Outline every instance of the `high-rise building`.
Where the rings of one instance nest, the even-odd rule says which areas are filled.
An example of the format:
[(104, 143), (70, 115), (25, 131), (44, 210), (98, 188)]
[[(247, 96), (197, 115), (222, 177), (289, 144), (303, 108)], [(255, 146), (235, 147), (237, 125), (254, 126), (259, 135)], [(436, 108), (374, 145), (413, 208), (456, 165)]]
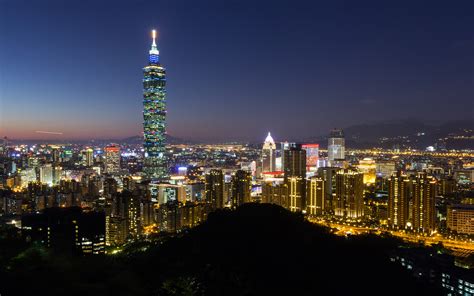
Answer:
[(317, 175), (323, 179), (325, 188), (324, 191), (325, 196), (324, 199), (325, 204), (324, 208), (326, 213), (330, 214), (334, 214), (335, 205), (336, 197), (335, 199), (336, 189), (336, 174), (342, 168), (334, 167), (319, 167)]
[(334, 161), (335, 162), (341, 161), (345, 159), (345, 141), (344, 134), (342, 130), (343, 129), (333, 129), (330, 134), (328, 141), (328, 160), (330, 164), (330, 165), (334, 165)]
[(395, 175), (391, 176), (389, 182), (388, 212), (388, 223), (390, 227), (400, 229), (406, 229), (409, 217), (409, 203), (411, 198), (412, 190), (412, 181), (408, 176), (404, 175), (399, 172)]
[(106, 215), (106, 245), (109, 246), (121, 245), (125, 243), (127, 238), (127, 228), (126, 230), (127, 224), (125, 217), (120, 216)]
[(364, 179), (363, 177), (364, 184), (373, 184), (375, 183), (376, 175), (376, 165), (375, 161), (371, 158), (365, 158), (361, 160), (359, 160), (359, 165), (358, 163), (357, 167), (364, 175)]
[(335, 215), (341, 217), (355, 219), (362, 217), (364, 214), (363, 191), (364, 184), (363, 183), (363, 173), (352, 170), (341, 170), (336, 173), (336, 190)]
[(45, 165), (40, 167), (40, 171), (39, 178), (40, 182), (44, 184), (48, 184), (50, 186), (54, 185), (53, 184), (53, 168), (50, 163)]
[(93, 149), (89, 148), (82, 151), (82, 162), (84, 166), (89, 167), (93, 165), (94, 163), (93, 153)]
[(307, 171), (314, 171), (316, 170), (318, 166), (319, 156), (319, 144), (305, 144), (301, 146), (306, 152), (306, 161)]
[(281, 142), (280, 145), (279, 154), (280, 162), (280, 166), (276, 169), (284, 171), (284, 151), (289, 149), (290, 145), (292, 145), (292, 143), (286, 142)]
[(105, 173), (110, 174), (114, 174), (119, 172), (120, 170), (120, 148), (118, 145), (114, 144), (106, 147), (105, 148)]
[(306, 213), (313, 216), (325, 214), (325, 207), (326, 203), (325, 198), (326, 197), (325, 190), (325, 181), (320, 177), (314, 176), (307, 182), (308, 186), (306, 194)]
[(276, 146), (274, 141), (269, 131), (267, 136), (263, 145), (262, 152), (262, 172), (271, 172), (276, 170)]
[(52, 161), (54, 164), (58, 164), (61, 160), (60, 157), (60, 153), (59, 149), (55, 148), (53, 148), (51, 152)]
[(206, 175), (205, 189), (206, 201), (208, 203), (215, 209), (218, 208), (223, 208), (224, 204), (224, 176), (222, 170), (212, 169), (209, 174)]
[(437, 183), (432, 177), (428, 177), (426, 173), (419, 173), (414, 182), (413, 187), (413, 196), (412, 217), (413, 221), (412, 224), (415, 231), (431, 233), (436, 227), (436, 214), (435, 201)]
[(251, 192), (252, 186), (251, 181), (252, 183), (252, 177), (250, 172), (241, 170), (237, 170), (235, 174), (232, 178), (232, 206), (237, 207), (243, 204), (243, 203), (247, 203), (251, 201)]
[(288, 188), (288, 210), (296, 212), (305, 210), (306, 186), (306, 151), (302, 149), (301, 145), (295, 145), (290, 146), (288, 150), (284, 150), (284, 181)]
[(7, 137), (4, 137), (0, 142), (0, 156), (6, 156), (7, 154), (8, 141)]
[[(120, 237), (125, 237), (131, 239), (136, 238), (140, 233), (141, 228), (140, 219), (140, 202), (138, 197), (128, 191), (123, 191), (120, 193), (115, 195), (113, 200), (112, 207), (112, 211), (111, 216), (120, 217), (124, 220), (125, 226), (125, 234), (121, 233), (116, 235)], [(118, 219), (116, 222), (121, 219)]]
[(143, 102), (144, 108), (143, 115), (144, 121), (143, 125), (144, 129), (144, 165), (143, 170), (145, 174), (146, 178), (156, 181), (164, 181), (168, 179), (168, 171), (165, 147), (166, 133), (166, 70), (160, 63), (159, 56), (159, 52), (156, 45), (156, 31), (153, 29), (153, 40), (151, 49), (149, 52), (149, 65), (143, 68), (144, 75), (143, 82)]
[(285, 183), (267, 182), (262, 183), (262, 203), (270, 203), (278, 205), (285, 208), (288, 208), (288, 188)]

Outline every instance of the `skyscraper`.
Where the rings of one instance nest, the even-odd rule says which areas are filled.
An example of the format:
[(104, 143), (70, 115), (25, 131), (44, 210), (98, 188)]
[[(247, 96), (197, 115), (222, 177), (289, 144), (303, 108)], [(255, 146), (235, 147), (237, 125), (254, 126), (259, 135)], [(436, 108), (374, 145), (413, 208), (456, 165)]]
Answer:
[(274, 141), (269, 131), (267, 136), (263, 145), (262, 152), (262, 172), (271, 172), (276, 170), (276, 146)]
[(336, 192), (335, 215), (346, 218), (358, 218), (362, 217), (364, 213), (363, 194), (363, 173), (351, 170), (341, 170), (336, 173)]
[(424, 173), (419, 173), (413, 185), (414, 189), (413, 200), (413, 210), (412, 214), (413, 220), (413, 229), (416, 231), (425, 232), (429, 233), (435, 230), (436, 224), (436, 211), (435, 204), (436, 186), (436, 182), (433, 177), (429, 177)]
[(277, 169), (282, 170), (284, 170), (284, 151), (288, 149), (289, 149), (290, 145), (294, 143), (285, 142), (281, 142), (280, 145), (279, 153), (280, 161), (280, 167)]
[(206, 201), (208, 203), (215, 209), (218, 208), (223, 208), (224, 204), (224, 176), (222, 170), (212, 169), (209, 174), (206, 175), (205, 189)]
[(320, 167), (318, 171), (317, 175), (323, 179), (325, 189), (324, 190), (324, 208), (325, 213), (334, 214), (334, 210), (336, 206), (336, 200), (335, 196), (336, 192), (336, 174), (342, 168), (332, 167)]
[(331, 166), (334, 166), (334, 162), (341, 161), (345, 159), (345, 141), (343, 131), (340, 129), (333, 129), (330, 134), (328, 141), (328, 160)]
[(395, 228), (404, 229), (407, 225), (408, 220), (409, 216), (409, 203), (412, 190), (412, 183), (409, 177), (400, 173), (398, 173), (390, 177), (389, 186), (388, 213), (388, 220), (389, 226)]
[(325, 187), (326, 185), (324, 179), (320, 177), (314, 176), (308, 181), (307, 190), (306, 195), (307, 193), (306, 202), (306, 210), (308, 214), (313, 216), (318, 215), (322, 215), (325, 211)]
[(316, 171), (317, 169), (319, 157), (319, 144), (305, 144), (301, 146), (306, 152), (306, 162), (307, 170), (312, 171)]
[(288, 210), (297, 212), (303, 211), (305, 206), (306, 190), (306, 151), (301, 148), (301, 145), (294, 145), (288, 149), (284, 151), (284, 177), (285, 183), (288, 187)]
[(251, 201), (251, 195), (252, 183), (251, 185), (252, 177), (250, 172), (245, 171), (241, 170), (237, 170), (235, 174), (232, 178), (232, 206), (237, 207), (243, 204), (243, 203), (247, 203)]
[(45, 165), (40, 167), (40, 175), (39, 173), (40, 182), (44, 184), (48, 184), (50, 186), (54, 185), (53, 184), (53, 168), (50, 163)]
[(151, 49), (149, 52), (149, 65), (143, 68), (144, 75), (143, 82), (143, 102), (144, 108), (143, 115), (144, 121), (143, 125), (144, 129), (144, 171), (146, 178), (156, 181), (165, 181), (168, 177), (168, 173), (167, 162), (165, 153), (166, 125), (165, 121), (166, 117), (166, 72), (165, 68), (161, 66), (159, 59), (159, 52), (156, 45), (156, 31), (153, 29), (153, 41)]
[(119, 172), (120, 170), (120, 147), (117, 145), (113, 144), (106, 147), (105, 148), (105, 173), (110, 174), (114, 174)]
[(93, 153), (93, 149), (89, 148), (86, 148), (88, 149), (82, 151), (82, 159), (83, 165), (89, 167), (93, 165), (94, 163)]

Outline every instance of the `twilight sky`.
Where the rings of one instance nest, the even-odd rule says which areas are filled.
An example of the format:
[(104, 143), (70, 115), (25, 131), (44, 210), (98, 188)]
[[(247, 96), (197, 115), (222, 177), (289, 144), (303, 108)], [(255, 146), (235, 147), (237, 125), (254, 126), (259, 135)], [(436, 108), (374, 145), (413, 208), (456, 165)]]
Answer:
[[(0, 0), (0, 136), (29, 139), (51, 138), (57, 139), (121, 138), (140, 134), (142, 129), (142, 67), (146, 65), (148, 51), (151, 43), (150, 30), (155, 28), (159, 31), (158, 44), (162, 63), (167, 69), (168, 113), (168, 133), (178, 137), (203, 140), (264, 139), (269, 130), (276, 140), (325, 134), (330, 128), (384, 119), (416, 118), (428, 121), (473, 118), (474, 105), (474, 1), (323, 1), (227, 0), (177, 1), (35, 0)], [(54, 131), (63, 135), (40, 134), (34, 131)]]

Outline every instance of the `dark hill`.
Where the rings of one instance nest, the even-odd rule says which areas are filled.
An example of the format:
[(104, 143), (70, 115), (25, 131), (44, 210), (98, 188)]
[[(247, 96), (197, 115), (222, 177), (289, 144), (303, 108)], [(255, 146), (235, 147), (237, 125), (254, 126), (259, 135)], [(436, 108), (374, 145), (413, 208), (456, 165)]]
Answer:
[(137, 243), (121, 256), (100, 258), (75, 258), (47, 255), (38, 250), (30, 250), (16, 258), (2, 277), (6, 284), (0, 287), (2, 295), (172, 295), (388, 295), (408, 295), (425, 294), (436, 295), (436, 291), (417, 282), (398, 266), (390, 263), (387, 253), (398, 245), (398, 241), (369, 236), (365, 237), (341, 238), (328, 233), (327, 229), (310, 224), (301, 216), (272, 205), (247, 204), (234, 211), (218, 211), (211, 214), (206, 222), (179, 237), (168, 239), (163, 243), (155, 241), (145, 252), (143, 243)]

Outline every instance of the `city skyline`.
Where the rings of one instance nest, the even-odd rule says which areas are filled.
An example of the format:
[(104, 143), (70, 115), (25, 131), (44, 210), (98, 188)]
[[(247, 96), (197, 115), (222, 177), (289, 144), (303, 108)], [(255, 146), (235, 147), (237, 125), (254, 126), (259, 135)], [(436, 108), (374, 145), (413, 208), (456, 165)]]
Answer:
[[(157, 28), (164, 62), (171, 71), (168, 75), (168, 134), (180, 138), (205, 140), (258, 139), (270, 131), (279, 139), (320, 135), (335, 127), (344, 127), (370, 120), (397, 119), (409, 117), (424, 121), (440, 117), (446, 120), (472, 118), (470, 95), (473, 84), (471, 21), (467, 12), (470, 4), (447, 8), (436, 4), (411, 6), (408, 14), (401, 5), (367, 3), (357, 5), (341, 2), (323, 5), (304, 2), (291, 9), (278, 2), (267, 10), (264, 3), (251, 4), (248, 8), (231, 3), (230, 8), (211, 1), (206, 3), (203, 14), (195, 14), (198, 7), (191, 4), (159, 3), (161, 10), (156, 15), (147, 11), (147, 0), (127, 7), (125, 2), (115, 2), (113, 8), (105, 3), (74, 3), (66, 7), (55, 1), (45, 9), (29, 1), (18, 1), (5, 4), (2, 44), (0, 57), (2, 61), (0, 135), (20, 139), (60, 139), (123, 138), (141, 134), (141, 89), (139, 71), (148, 42), (150, 29)], [(290, 120), (283, 123), (275, 120), (284, 113)], [(28, 6), (37, 9), (27, 9), (19, 18), (17, 12)], [(285, 79), (282, 70), (291, 74), (291, 79)], [(372, 11), (378, 9), (380, 16), (373, 16)], [(351, 50), (344, 50), (345, 45), (351, 44)]]
[(0, 230), (0, 295), (146, 295), (474, 295), (474, 76), (474, 23), (470, 11), (474, 4), (392, 3), (377, 1), (261, 1), (71, 0), (0, 0)]

